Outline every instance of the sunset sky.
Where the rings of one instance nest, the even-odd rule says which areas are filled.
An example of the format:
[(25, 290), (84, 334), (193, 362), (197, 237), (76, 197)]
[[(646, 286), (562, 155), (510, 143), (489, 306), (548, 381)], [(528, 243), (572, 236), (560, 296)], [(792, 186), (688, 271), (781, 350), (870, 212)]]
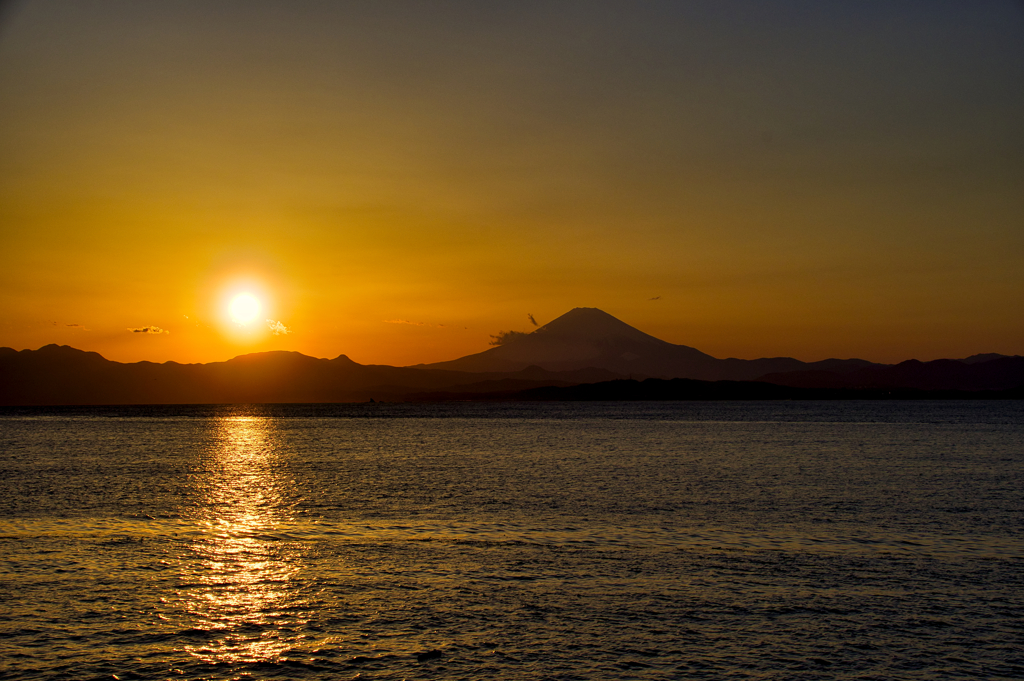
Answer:
[[(23, 349), (63, 343), (121, 361), (221, 361), (242, 353), (274, 349), (396, 365), (446, 360), (481, 351), (500, 330), (527, 331), (579, 306), (598, 307), (645, 332), (720, 357), (856, 357), (885, 362), (1024, 350), (1024, 2), (869, 2), (270, 2), (65, 0), (4, 4), (0, 15), (0, 345)], [(233, 321), (228, 305), (246, 291), (261, 305), (255, 323)]]

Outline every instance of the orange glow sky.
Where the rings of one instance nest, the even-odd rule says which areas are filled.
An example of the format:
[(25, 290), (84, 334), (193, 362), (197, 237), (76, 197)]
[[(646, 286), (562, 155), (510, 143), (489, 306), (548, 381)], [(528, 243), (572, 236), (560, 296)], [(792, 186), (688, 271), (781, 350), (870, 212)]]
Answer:
[[(578, 306), (598, 307), (649, 333), (721, 357), (854, 357), (887, 362), (998, 352), (1024, 355), (1024, 9), (1016, 2), (583, 2), (183, 2), (69, 0), (5, 4), (0, 24), (0, 345), (21, 349), (63, 343), (122, 361), (219, 361), (247, 352), (276, 349), (395, 365), (445, 360), (480, 351), (499, 330), (528, 330)], [(260, 297), (267, 323), (241, 329), (227, 315), (231, 295), (244, 289)]]

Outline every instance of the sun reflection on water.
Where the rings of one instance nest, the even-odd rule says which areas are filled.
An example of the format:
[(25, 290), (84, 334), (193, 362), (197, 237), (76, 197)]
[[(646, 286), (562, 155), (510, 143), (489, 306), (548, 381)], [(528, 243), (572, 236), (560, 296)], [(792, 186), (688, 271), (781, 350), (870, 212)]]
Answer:
[(309, 618), (309, 603), (297, 585), (303, 546), (284, 532), (293, 519), (295, 500), (291, 484), (282, 473), (281, 450), (274, 420), (256, 416), (227, 416), (216, 421), (215, 445), (205, 452), (194, 477), (195, 502), (187, 512), (200, 531), (183, 563), (183, 589), (179, 594), (198, 643), (184, 647), (187, 652), (206, 663), (276, 662), (286, 658), (297, 642), (286, 633), (301, 629)]

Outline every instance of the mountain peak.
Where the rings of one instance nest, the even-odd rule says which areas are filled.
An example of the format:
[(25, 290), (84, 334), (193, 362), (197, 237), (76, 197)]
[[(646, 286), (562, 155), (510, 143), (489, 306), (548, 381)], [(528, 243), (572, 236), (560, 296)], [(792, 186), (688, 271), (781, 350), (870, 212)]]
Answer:
[(87, 359), (90, 361), (108, 361), (97, 352), (81, 350), (67, 345), (60, 345), (55, 343), (51, 343), (41, 347), (37, 351), (25, 350), (21, 352), (41, 358), (72, 360)]
[(586, 339), (592, 342), (616, 338), (624, 338), (639, 342), (663, 344), (666, 343), (629, 325), (604, 311), (597, 308), (577, 307), (564, 314), (534, 331), (532, 335), (558, 336), (567, 338)]
[(715, 359), (693, 348), (666, 342), (637, 329), (598, 308), (577, 307), (530, 333), (509, 334), (511, 338), (490, 350), (447, 362), (437, 363), (426, 367), (470, 371), (519, 371), (533, 365), (548, 371), (569, 371), (587, 368), (598, 368), (622, 375), (638, 374), (649, 375), (674, 375), (688, 372)]
[(275, 350), (244, 354), (237, 356), (227, 361), (230, 363), (239, 363), (243, 364), (260, 363), (286, 363), (319, 362), (319, 359), (305, 355), (296, 351), (285, 351)]

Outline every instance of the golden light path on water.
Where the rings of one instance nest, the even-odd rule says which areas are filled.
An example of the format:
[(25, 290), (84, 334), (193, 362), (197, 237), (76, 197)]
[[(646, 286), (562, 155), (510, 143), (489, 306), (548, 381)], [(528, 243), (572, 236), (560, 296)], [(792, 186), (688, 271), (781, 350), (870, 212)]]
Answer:
[(182, 605), (200, 642), (185, 646), (186, 652), (208, 664), (275, 662), (285, 659), (298, 642), (288, 632), (300, 630), (309, 618), (310, 603), (298, 587), (303, 545), (283, 534), (283, 526), (293, 520), (294, 499), (289, 482), (280, 474), (280, 449), (273, 420), (256, 416), (227, 416), (216, 421), (215, 445), (205, 452), (192, 478), (196, 487), (195, 504), (188, 510), (200, 531), (182, 562)]

